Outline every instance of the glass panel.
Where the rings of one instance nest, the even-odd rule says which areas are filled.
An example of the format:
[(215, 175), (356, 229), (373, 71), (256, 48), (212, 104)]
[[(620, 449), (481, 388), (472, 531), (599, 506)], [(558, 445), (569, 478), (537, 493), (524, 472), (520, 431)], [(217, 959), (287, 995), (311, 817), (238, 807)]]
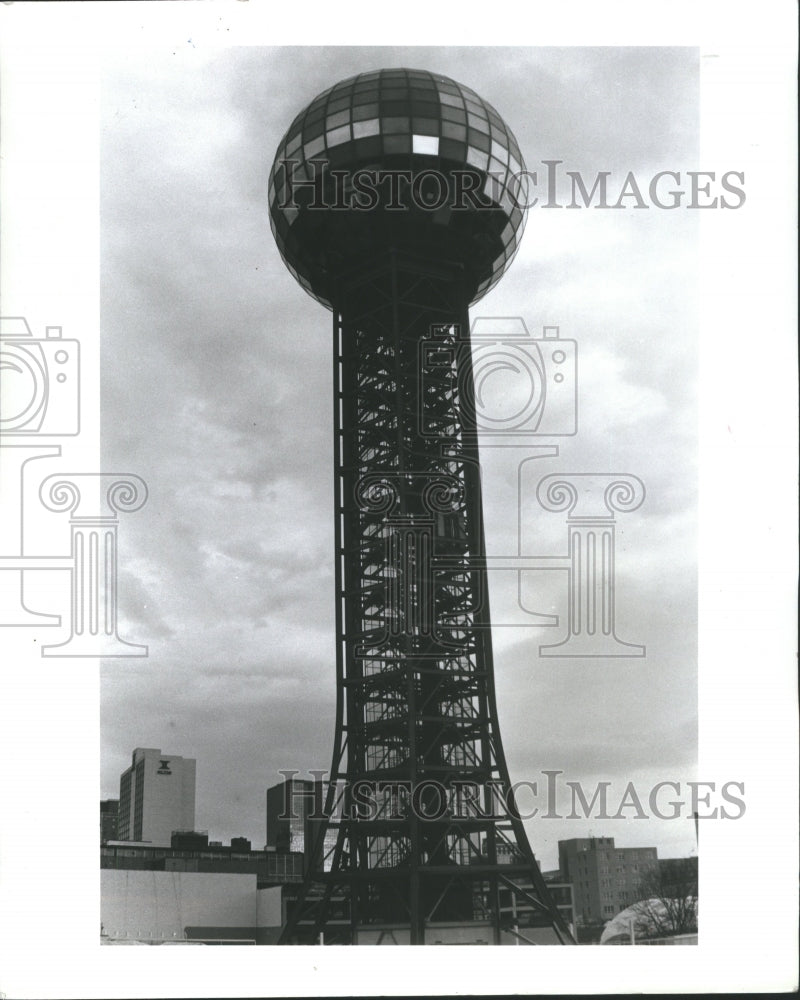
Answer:
[(461, 140), (465, 140), (466, 136), (466, 127), (465, 125), (453, 123), (445, 120), (441, 125), (442, 135), (449, 138)]
[(353, 138), (357, 139), (372, 135), (378, 135), (380, 128), (380, 124), (378, 118), (374, 118), (367, 121), (360, 121), (354, 122), (352, 127), (353, 133)]
[(324, 120), (320, 118), (318, 121), (308, 124), (304, 127), (303, 136), (304, 142), (307, 143), (319, 136), (324, 132)]
[(412, 152), (427, 155), (437, 155), (439, 151), (439, 141), (438, 137), (427, 135), (413, 135)]
[(333, 114), (329, 114), (326, 119), (326, 130), (330, 131), (348, 122), (350, 115), (349, 109), (340, 111)]
[(386, 117), (381, 119), (381, 125), (383, 133), (400, 133), (404, 132), (408, 133), (410, 129), (410, 120), (406, 117)]
[(479, 130), (489, 135), (489, 128), (488, 121), (480, 116), (476, 115), (471, 110), (468, 114), (468, 122), (471, 127)]
[(412, 102), (412, 115), (420, 117), (438, 119), (440, 114), (440, 104), (429, 101), (418, 101), (415, 96)]
[(466, 124), (466, 114), (464, 110), (458, 108), (443, 106), (441, 110), (441, 118), (445, 120)]
[(440, 95), (439, 93), (440, 100), (443, 105), (448, 105), (463, 108), (463, 102), (460, 96), (455, 93), (442, 92), (440, 86)]
[(438, 136), (440, 133), (440, 123), (438, 120), (429, 118), (420, 118), (414, 117), (412, 123), (412, 131), (417, 134), (432, 136)]
[(304, 118), (303, 123), (304, 127), (322, 120), (325, 116), (325, 110), (323, 106), (320, 106), (315, 109), (310, 111)]
[(505, 184), (506, 171), (505, 164), (501, 162), (493, 157), (491, 157), (489, 163), (489, 171), (494, 175), (499, 177), (501, 183)]
[(491, 146), (491, 153), (492, 157), (503, 163), (504, 166), (508, 161), (508, 150), (504, 145), (493, 138)]
[(379, 113), (379, 105), (376, 103), (366, 103), (354, 108), (353, 115), (353, 120), (358, 121), (368, 119), (377, 118)]
[(327, 146), (330, 147), (349, 141), (350, 137), (350, 126), (347, 124), (326, 133)]
[(465, 160), (467, 148), (465, 143), (446, 138), (442, 138), (439, 143), (439, 155), (462, 164)]
[(409, 116), (410, 112), (410, 102), (406, 101), (396, 101), (386, 102), (382, 100), (380, 106), (381, 117), (394, 117)]
[(467, 163), (478, 168), (478, 169), (485, 170), (488, 162), (488, 152), (483, 152), (470, 146), (467, 152)]
[(490, 147), (490, 141), (488, 136), (480, 132), (470, 128), (468, 132), (468, 140), (470, 145), (482, 150), (488, 154)]
[(309, 142), (304, 146), (303, 150), (305, 158), (309, 159), (324, 149), (324, 140), (321, 135), (318, 137), (313, 139), (313, 141)]

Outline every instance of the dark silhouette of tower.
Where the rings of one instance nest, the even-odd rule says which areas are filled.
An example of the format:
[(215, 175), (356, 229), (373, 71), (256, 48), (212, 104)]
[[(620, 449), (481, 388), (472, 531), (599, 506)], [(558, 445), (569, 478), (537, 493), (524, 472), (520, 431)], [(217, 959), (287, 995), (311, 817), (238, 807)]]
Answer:
[(276, 154), (269, 186), (270, 221), (282, 258), (303, 288), (333, 311), (337, 711), (335, 741), (325, 816), (337, 833), (335, 852), (322, 863), (323, 821), (310, 876), (290, 914), (283, 941), (339, 943), (485, 943), (573, 942), (568, 929), (548, 893), (515, 807), (500, 737), (495, 701), (468, 307), (497, 282), (518, 248), (525, 222), (524, 163), (515, 139), (496, 111), (471, 90), (435, 73), (398, 69), (363, 74), (341, 82), (315, 99), (292, 123)]

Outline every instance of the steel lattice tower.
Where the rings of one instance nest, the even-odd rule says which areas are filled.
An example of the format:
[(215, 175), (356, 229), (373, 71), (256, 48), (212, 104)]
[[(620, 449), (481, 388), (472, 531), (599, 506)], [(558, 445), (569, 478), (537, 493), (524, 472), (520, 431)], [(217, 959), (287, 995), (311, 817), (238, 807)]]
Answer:
[[(283, 933), (286, 942), (356, 943), (518, 943), (532, 940), (527, 927), (550, 928), (553, 943), (573, 942), (562, 917), (548, 894), (511, 796), (495, 701), (468, 308), (498, 280), (516, 251), (525, 224), (524, 200), (517, 197), (524, 164), (516, 141), (495, 110), (465, 86), (426, 71), (386, 70), (346, 79), (315, 99), (294, 121), (279, 147), (270, 179), (270, 222), (283, 259), (302, 287), (333, 311), (337, 711), (331, 781), (308, 878)], [(336, 832), (335, 847), (324, 860), (325, 828)]]

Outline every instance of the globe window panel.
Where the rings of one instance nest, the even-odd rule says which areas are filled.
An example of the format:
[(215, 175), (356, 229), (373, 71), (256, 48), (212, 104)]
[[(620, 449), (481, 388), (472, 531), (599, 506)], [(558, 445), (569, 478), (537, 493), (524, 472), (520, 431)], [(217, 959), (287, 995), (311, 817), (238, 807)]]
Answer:
[(306, 110), (304, 117), (307, 118), (320, 112), (320, 111), (324, 113), (324, 109), (327, 99), (327, 91), (325, 94), (321, 95), (310, 104)]
[(405, 100), (409, 97), (407, 88), (401, 87), (381, 86), (380, 94), (382, 100), (392, 101), (393, 100)]
[(298, 215), (300, 211), (295, 207), (290, 205), (282, 210), (284, 216), (290, 225), (294, 222)]
[(408, 133), (410, 130), (410, 121), (408, 117), (381, 117), (381, 129), (384, 134), (403, 133)]
[(444, 121), (449, 121), (460, 124), (466, 124), (466, 114), (463, 109), (461, 109), (450, 107), (443, 107), (441, 111), (441, 119)]
[(345, 142), (349, 141), (351, 137), (350, 126), (347, 124), (333, 130), (326, 132), (326, 144), (328, 148), (340, 145)]
[(439, 97), (437, 91), (432, 87), (426, 88), (415, 84), (411, 89), (411, 97), (414, 102), (429, 104), (438, 109), (440, 105)]
[(504, 128), (504, 124), (502, 120), (498, 114), (491, 108), (487, 106), (486, 108), (489, 119), (492, 124), (500, 128)]
[(385, 135), (383, 139), (383, 147), (385, 153), (390, 154), (411, 153), (411, 139), (410, 135), (397, 135)]
[(461, 97), (462, 91), (454, 84), (444, 80), (440, 80), (436, 80), (437, 89), (443, 94), (456, 95), (461, 103)]
[(474, 112), (469, 111), (467, 115), (468, 123), (470, 127), (482, 132), (489, 136), (489, 128), (488, 121), (480, 116), (475, 114)]
[(516, 203), (506, 187), (500, 197), (500, 206), (509, 218), (516, 207)]
[(293, 137), (286, 147), (285, 152), (286, 158), (289, 158), (298, 150), (302, 143), (302, 134), (299, 133)]
[(458, 124), (450, 121), (443, 121), (441, 127), (442, 135), (446, 138), (463, 141), (466, 139), (466, 126), (462, 124)]
[(499, 178), (499, 183), (505, 185), (506, 175), (506, 165), (491, 155), (489, 162), (489, 172)]
[(379, 107), (378, 103), (366, 103), (355, 107), (353, 113), (353, 118), (354, 122), (366, 120), (377, 119), (379, 115)]
[(353, 93), (357, 96), (364, 94), (369, 94), (375, 92), (377, 89), (377, 85), (369, 81), (363, 81), (359, 80), (353, 87)]
[(320, 118), (317, 122), (307, 124), (303, 131), (303, 139), (305, 145), (324, 133), (324, 119)]
[(475, 167), (480, 170), (485, 170), (488, 163), (488, 151), (483, 151), (473, 146), (468, 146), (466, 160), (468, 164)]
[(430, 118), (438, 121), (440, 116), (440, 106), (436, 103), (429, 101), (424, 101), (413, 99), (411, 104), (413, 116), (423, 118)]
[(404, 69), (389, 69), (380, 71), (380, 76), (382, 80), (389, 79), (401, 79), (405, 80), (408, 72)]
[(380, 106), (380, 114), (381, 118), (389, 118), (410, 117), (410, 102), (397, 101), (385, 102), (381, 99)]
[(380, 78), (381, 74), (379, 70), (367, 73), (358, 75), (357, 79), (359, 83), (375, 80), (376, 81)]
[(462, 163), (466, 157), (467, 147), (465, 142), (458, 142), (453, 139), (441, 138), (439, 144), (439, 153), (440, 157)]
[(328, 116), (343, 112), (347, 113), (350, 107), (351, 103), (350, 97), (348, 96), (329, 102), (326, 112)]
[(438, 120), (429, 118), (420, 118), (414, 117), (412, 120), (412, 132), (417, 135), (436, 136), (440, 135), (440, 123)]
[(508, 164), (509, 156), (509, 151), (503, 143), (492, 137), (491, 150), (491, 155), (505, 166)]
[(412, 153), (417, 154), (436, 156), (439, 152), (439, 137), (429, 134), (413, 134), (412, 139)]
[(441, 104), (444, 105), (456, 107), (463, 109), (464, 103), (460, 96), (456, 93), (442, 92), (440, 87), (440, 93), (439, 95)]
[(519, 160), (510, 152), (509, 159), (509, 171), (511, 175), (516, 175), (522, 172), (522, 166)]
[(354, 121), (352, 127), (353, 139), (355, 140), (374, 135), (378, 135), (380, 131), (380, 122), (378, 118), (374, 118), (364, 121)]
[(315, 156), (323, 150), (325, 146), (324, 139), (321, 134), (311, 141), (306, 143), (303, 148), (303, 152), (306, 160), (308, 160)]
[(347, 109), (328, 115), (326, 119), (326, 131), (331, 131), (349, 122), (350, 118), (350, 114), (349, 109)]
[(379, 94), (375, 88), (364, 88), (361, 90), (356, 90), (353, 95), (352, 104), (355, 106), (361, 105), (367, 103), (377, 102), (379, 98)]
[(488, 136), (471, 128), (468, 131), (468, 141), (469, 145), (481, 150), (487, 154), (487, 160), (490, 149), (490, 140)]

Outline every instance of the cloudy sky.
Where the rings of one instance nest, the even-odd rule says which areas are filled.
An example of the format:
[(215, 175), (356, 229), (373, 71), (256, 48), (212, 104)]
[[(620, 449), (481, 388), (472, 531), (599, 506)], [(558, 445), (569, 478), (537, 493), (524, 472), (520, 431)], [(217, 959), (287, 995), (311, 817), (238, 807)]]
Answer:
[[(113, 798), (134, 746), (149, 746), (198, 759), (196, 824), (218, 840), (244, 834), (259, 848), (265, 841), (264, 794), (280, 768), (326, 768), (330, 763), (334, 715), (330, 314), (303, 292), (280, 260), (267, 221), (267, 176), (280, 139), (297, 111), (341, 77), (399, 65), (440, 72), (470, 86), (496, 107), (514, 132), (531, 171), (554, 159), (591, 182), (599, 171), (610, 171), (609, 190), (617, 193), (629, 171), (645, 189), (658, 170), (680, 171), (699, 169), (698, 53), (696, 49), (258, 48), (208, 51), (166, 48), (115, 53), (103, 76), (101, 154), (102, 443), (104, 468), (140, 474), (149, 486), (150, 500), (121, 530), (120, 616), (122, 637), (151, 647), (148, 660), (105, 660), (101, 673), (102, 795)], [(562, 555), (567, 532), (563, 516), (536, 510), (535, 483), (551, 472), (628, 472), (644, 480), (648, 497), (638, 512), (618, 517), (618, 636), (648, 648), (645, 659), (542, 659), (537, 647), (557, 639), (540, 627), (497, 629), (494, 639), (500, 722), (512, 779), (540, 781), (545, 768), (592, 789), (599, 780), (611, 781), (610, 802), (618, 801), (630, 780), (644, 796), (657, 781), (697, 778), (696, 581), (697, 212), (634, 209), (630, 198), (622, 209), (531, 210), (520, 253), (499, 285), (472, 310), (472, 316), (521, 316), (533, 333), (550, 324), (578, 342), (580, 434), (560, 442), (560, 455), (531, 462), (519, 502), (515, 461), (483, 451), (488, 554)], [(627, 820), (533, 820), (527, 825), (533, 848), (545, 868), (556, 867), (558, 839), (609, 834), (624, 846), (657, 845), (661, 856), (689, 855), (696, 847), (692, 822)], [(542, 611), (566, 611), (563, 573), (527, 579)], [(491, 594), (494, 614), (514, 614), (512, 589), (500, 582)], [(517, 537), (517, 503), (522, 503), (522, 540)]]

